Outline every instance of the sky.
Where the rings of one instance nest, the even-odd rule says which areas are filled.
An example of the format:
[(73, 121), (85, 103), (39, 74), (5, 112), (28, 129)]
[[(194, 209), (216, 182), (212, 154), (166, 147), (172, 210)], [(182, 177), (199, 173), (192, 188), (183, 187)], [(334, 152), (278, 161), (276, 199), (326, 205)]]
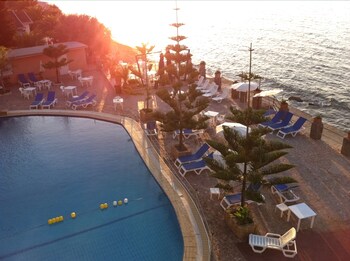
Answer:
[(176, 15), (174, 10), (175, 6), (175, 1), (59, 1), (49, 0), (46, 2), (57, 5), (65, 14), (86, 14), (90, 16), (95, 17), (109, 29), (111, 30), (113, 39), (118, 42), (132, 46), (141, 45), (141, 43), (147, 43), (154, 45), (153, 41), (161, 35), (165, 36), (165, 40), (170, 36), (174, 35), (174, 27), (171, 31), (170, 23), (174, 23), (176, 20)]

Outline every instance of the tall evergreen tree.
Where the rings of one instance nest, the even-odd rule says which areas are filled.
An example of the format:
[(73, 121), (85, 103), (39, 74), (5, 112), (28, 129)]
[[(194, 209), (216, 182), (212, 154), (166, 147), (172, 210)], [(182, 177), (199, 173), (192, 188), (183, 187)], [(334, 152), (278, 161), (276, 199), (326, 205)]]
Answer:
[(59, 75), (59, 69), (63, 66), (64, 66), (68, 64), (73, 61), (72, 60), (68, 60), (62, 56), (69, 52), (66, 45), (61, 44), (57, 45), (53, 45), (49, 46), (43, 50), (43, 54), (53, 59), (53, 61), (50, 61), (42, 65), (46, 69), (55, 69), (56, 71), (56, 80), (58, 84), (60, 82)]
[[(213, 140), (207, 140), (208, 144), (215, 149), (220, 152), (224, 160), (224, 164), (215, 159), (204, 158), (210, 168), (214, 171), (212, 176), (219, 179), (227, 181), (232, 180), (242, 182), (241, 193), (241, 206), (245, 206), (245, 201), (247, 197), (252, 197), (256, 200), (260, 198), (261, 201), (261, 194), (257, 192), (248, 195), (246, 189), (247, 180), (254, 184), (262, 184), (264, 176), (279, 173), (295, 167), (293, 165), (273, 162), (288, 153), (284, 149), (293, 148), (289, 145), (278, 141), (268, 140), (262, 138), (270, 131), (265, 128), (253, 128), (248, 135), (240, 135), (240, 133), (228, 127), (224, 127), (224, 134), (225, 142), (220, 142)], [(247, 126), (265, 121), (262, 111), (255, 111), (250, 108), (243, 111), (238, 110), (230, 108), (232, 115), (227, 117), (229, 119)], [(289, 179), (289, 182), (296, 182), (292, 179)], [(239, 166), (243, 163), (243, 169)]]

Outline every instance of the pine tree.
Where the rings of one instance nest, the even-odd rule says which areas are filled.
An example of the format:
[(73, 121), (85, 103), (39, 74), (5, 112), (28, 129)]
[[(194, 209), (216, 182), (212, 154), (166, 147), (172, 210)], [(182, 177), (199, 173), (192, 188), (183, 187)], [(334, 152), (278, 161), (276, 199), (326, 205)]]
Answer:
[[(242, 182), (241, 193), (241, 206), (245, 207), (245, 202), (246, 198), (258, 201), (263, 200), (259, 192), (252, 192), (248, 193), (246, 186), (248, 181), (254, 184), (263, 184), (263, 176), (279, 173), (295, 167), (293, 165), (281, 163), (272, 163), (288, 153), (284, 149), (293, 148), (289, 145), (278, 141), (268, 140), (262, 138), (270, 131), (265, 128), (252, 128), (248, 135), (241, 135), (235, 130), (228, 127), (224, 127), (224, 137), (226, 142), (222, 143), (214, 140), (207, 140), (208, 144), (215, 149), (220, 152), (226, 164), (222, 164), (217, 160), (209, 158), (204, 158), (208, 165), (213, 171), (212, 177), (227, 181), (232, 180)], [(242, 112), (231, 107), (231, 115), (227, 117), (228, 119), (248, 126), (265, 121), (262, 111), (255, 111), (250, 108), (248, 108)], [(291, 178), (284, 180), (287, 182), (296, 182)], [(243, 169), (239, 167), (243, 163)]]
[[(172, 86), (174, 90), (170, 94), (165, 88), (156, 92), (157, 96), (171, 107), (171, 111), (165, 113), (158, 111), (154, 114), (157, 120), (161, 121), (161, 126), (164, 131), (169, 132), (180, 130), (179, 139), (179, 143), (176, 148), (181, 151), (186, 149), (183, 142), (183, 129), (203, 129), (207, 127), (206, 121), (208, 118), (200, 114), (204, 110), (208, 107), (210, 100), (202, 96), (201, 93), (195, 90), (196, 84), (190, 85), (187, 92), (182, 92), (181, 89), (183, 85), (183, 81), (180, 80), (187, 72), (186, 67), (189, 55), (187, 46), (179, 44), (187, 37), (179, 35), (179, 28), (185, 24), (177, 22), (170, 25), (176, 28), (176, 36), (169, 38), (177, 43), (173, 45), (168, 45), (167, 48), (168, 52), (166, 52), (165, 57), (169, 63), (165, 68), (170, 78), (174, 78), (174, 82)], [(179, 9), (176, 7), (175, 12), (177, 13)], [(176, 21), (178, 16), (176, 15)]]
[(46, 69), (55, 69), (56, 71), (56, 75), (57, 83), (61, 82), (60, 81), (59, 76), (59, 68), (68, 64), (74, 60), (68, 60), (62, 56), (68, 53), (69, 51), (66, 45), (60, 44), (58, 45), (53, 45), (49, 46), (43, 50), (43, 54), (53, 59), (53, 61), (50, 61), (42, 65)]

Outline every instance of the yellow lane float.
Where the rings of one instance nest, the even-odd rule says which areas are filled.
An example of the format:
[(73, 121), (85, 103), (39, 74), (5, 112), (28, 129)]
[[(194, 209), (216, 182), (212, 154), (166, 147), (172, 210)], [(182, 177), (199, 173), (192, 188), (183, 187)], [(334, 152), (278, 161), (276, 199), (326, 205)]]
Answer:
[(71, 218), (74, 219), (76, 218), (76, 213), (74, 212), (71, 213)]
[(100, 205), (100, 209), (103, 210), (108, 208), (108, 204), (106, 203), (101, 203)]
[(49, 225), (61, 222), (64, 220), (63, 216), (57, 216), (59, 217), (55, 217), (48, 220), (48, 223)]
[(123, 203), (123, 201), (121, 200), (120, 201), (119, 199), (118, 204), (120, 207)]

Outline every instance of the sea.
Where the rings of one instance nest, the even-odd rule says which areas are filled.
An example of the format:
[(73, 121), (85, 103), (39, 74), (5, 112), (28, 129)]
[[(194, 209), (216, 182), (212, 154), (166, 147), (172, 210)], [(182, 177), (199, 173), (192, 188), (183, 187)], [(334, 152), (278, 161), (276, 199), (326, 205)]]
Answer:
[[(111, 28), (113, 38), (122, 43), (139, 35), (143, 37), (149, 36), (148, 42), (156, 46), (154, 50), (164, 51), (166, 45), (175, 43), (168, 38), (176, 35), (176, 28), (169, 25), (176, 22), (185, 24), (179, 28), (178, 33), (188, 38), (180, 42), (190, 49), (194, 65), (205, 60), (208, 75), (213, 75), (216, 70), (220, 70), (223, 77), (233, 80), (237, 79), (237, 75), (243, 71), (248, 73), (251, 53), (251, 67), (252, 73), (262, 76), (261, 90), (282, 89), (283, 91), (276, 95), (277, 100), (287, 99), (293, 96), (299, 98), (299, 102), (293, 100), (289, 101), (290, 105), (299, 109), (313, 116), (322, 115), (324, 122), (346, 131), (350, 131), (350, 2), (345, 1), (198, 1), (130, 1), (134, 9), (130, 11), (130, 18), (118, 26), (111, 21), (105, 19), (108, 8), (104, 8), (104, 13), (100, 15), (94, 10), (94, 16), (103, 21), (106, 26)], [(123, 39), (123, 34), (118, 28), (129, 28), (131, 34)], [(115, 1), (115, 5), (125, 6), (129, 3), (121, 1)], [(117, 16), (126, 13), (120, 9), (114, 9)], [(105, 1), (103, 5), (110, 6), (113, 1)], [(253, 51), (248, 52), (251, 44)]]

